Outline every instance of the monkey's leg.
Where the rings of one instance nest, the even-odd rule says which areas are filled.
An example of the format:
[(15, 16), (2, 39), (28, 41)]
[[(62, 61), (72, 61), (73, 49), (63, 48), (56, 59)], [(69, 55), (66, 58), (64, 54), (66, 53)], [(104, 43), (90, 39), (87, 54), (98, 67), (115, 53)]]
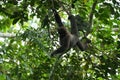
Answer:
[(52, 55), (50, 56), (54, 56), (56, 54), (60, 54), (61, 53), (62, 54), (69, 49), (67, 48), (69, 47), (62, 46), (56, 50), (50, 54)]

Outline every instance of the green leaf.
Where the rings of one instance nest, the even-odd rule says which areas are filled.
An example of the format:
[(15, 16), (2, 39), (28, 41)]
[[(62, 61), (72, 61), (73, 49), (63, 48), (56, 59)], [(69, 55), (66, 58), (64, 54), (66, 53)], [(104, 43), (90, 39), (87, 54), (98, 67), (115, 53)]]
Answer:
[(19, 20), (19, 18), (15, 18), (12, 23), (13, 25), (16, 24)]

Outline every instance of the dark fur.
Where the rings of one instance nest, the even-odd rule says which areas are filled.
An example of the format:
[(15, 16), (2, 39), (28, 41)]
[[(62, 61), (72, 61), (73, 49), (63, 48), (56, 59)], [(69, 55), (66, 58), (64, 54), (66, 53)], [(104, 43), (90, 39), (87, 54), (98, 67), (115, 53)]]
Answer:
[(54, 14), (55, 18), (56, 21), (59, 27), (63, 27), (64, 26), (62, 22), (60, 17), (55, 9), (53, 9)]
[(58, 26), (58, 31), (60, 39), (60, 44), (61, 46), (56, 50), (52, 52), (51, 56), (54, 56), (56, 54), (60, 54), (58, 53), (63, 54), (64, 53), (73, 47), (77, 45), (78, 46), (80, 50), (84, 51), (85, 50), (83, 44), (79, 41), (78, 36), (78, 31), (77, 26), (75, 21), (75, 17), (72, 15), (69, 16), (69, 19), (71, 23), (71, 33), (68, 31), (66, 29), (61, 21), (61, 19), (56, 10), (53, 10), (55, 18), (56, 21), (59, 27)]

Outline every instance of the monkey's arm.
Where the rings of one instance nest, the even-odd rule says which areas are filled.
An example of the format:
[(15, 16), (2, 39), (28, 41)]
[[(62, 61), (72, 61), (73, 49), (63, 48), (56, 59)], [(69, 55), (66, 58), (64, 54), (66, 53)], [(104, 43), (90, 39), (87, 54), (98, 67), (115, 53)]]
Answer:
[(55, 18), (56, 21), (59, 27), (63, 27), (63, 24), (60, 17), (58, 13), (54, 8), (53, 10)]
[(77, 25), (75, 20), (75, 16), (71, 15), (67, 18), (70, 20), (71, 26), (71, 33), (77, 36), (78, 36), (78, 30)]

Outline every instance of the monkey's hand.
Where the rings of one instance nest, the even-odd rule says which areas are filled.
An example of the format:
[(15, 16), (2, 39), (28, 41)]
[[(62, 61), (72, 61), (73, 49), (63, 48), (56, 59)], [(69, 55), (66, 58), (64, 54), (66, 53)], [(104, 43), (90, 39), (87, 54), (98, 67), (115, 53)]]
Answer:
[(75, 17), (73, 15), (69, 15), (68, 20), (70, 20)]
[(56, 9), (52, 9), (53, 13), (56, 14), (57, 14), (57, 13)]

